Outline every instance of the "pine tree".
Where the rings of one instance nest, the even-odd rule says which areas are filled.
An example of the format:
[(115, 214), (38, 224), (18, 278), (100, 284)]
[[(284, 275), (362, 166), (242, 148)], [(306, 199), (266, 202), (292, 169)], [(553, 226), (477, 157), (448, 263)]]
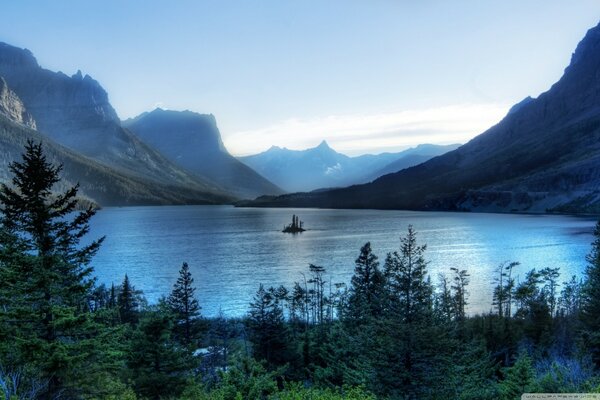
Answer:
[(125, 276), (117, 297), (117, 305), (120, 319), (122, 324), (132, 324), (137, 322), (138, 318), (139, 298), (139, 294), (131, 284), (127, 274)]
[(249, 329), (250, 339), (253, 345), (254, 357), (258, 360), (264, 360), (271, 366), (282, 366), (289, 358), (289, 333), (283, 315), (283, 310), (277, 299), (276, 290), (272, 287), (267, 290), (261, 284), (250, 306), (249, 317), (247, 321), (247, 325)]
[(385, 386), (387, 391), (381, 394), (392, 396), (406, 395), (419, 398), (419, 392), (434, 384), (439, 377), (438, 373), (448, 363), (444, 359), (444, 348), (445, 333), (434, 324), (433, 311), (433, 288), (427, 273), (427, 263), (424, 257), (426, 246), (417, 244), (416, 233), (412, 226), (408, 226), (408, 234), (400, 239), (400, 251), (388, 254), (384, 268), (389, 300), (387, 310), (387, 320), (381, 325), (381, 329), (376, 335), (379, 349), (373, 362), (377, 365), (377, 384)]
[(351, 325), (356, 326), (366, 322), (370, 319), (380, 317), (383, 311), (384, 295), (384, 288), (385, 280), (383, 274), (379, 269), (379, 263), (376, 255), (372, 253), (370, 242), (368, 242), (360, 249), (360, 254), (356, 260), (354, 274), (351, 280), (350, 294), (348, 300), (348, 309), (346, 317)]
[(40, 371), (43, 379), (48, 381), (46, 397), (50, 398), (73, 390), (73, 381), (78, 372), (76, 364), (85, 360), (92, 350), (88, 347), (83, 351), (80, 346), (90, 325), (86, 315), (90, 293), (93, 283), (89, 263), (100, 247), (103, 238), (81, 247), (80, 241), (89, 231), (89, 222), (95, 212), (92, 208), (76, 213), (78, 184), (62, 193), (56, 193), (52, 190), (60, 180), (61, 166), (53, 166), (43, 153), (42, 144), (27, 141), (22, 161), (10, 163), (9, 169), (14, 175), (11, 186), (3, 184), (0, 189), (0, 202), (2, 206), (2, 227), (0, 237), (0, 272), (3, 284), (0, 295), (2, 313), (8, 315), (18, 340), (12, 339), (17, 343), (24, 362), (33, 363)]
[(501, 398), (504, 400), (516, 400), (520, 399), (522, 394), (530, 392), (534, 389), (534, 385), (535, 371), (533, 367), (531, 358), (526, 354), (520, 354), (514, 365), (506, 370), (505, 374), (505, 378), (500, 384), (500, 388)]
[(594, 240), (592, 244), (592, 249), (587, 258), (588, 265), (585, 272), (585, 279), (582, 292), (581, 319), (583, 329), (583, 337), (591, 354), (596, 366), (600, 366), (600, 220), (596, 225), (594, 231)]
[(159, 309), (155, 309), (145, 312), (141, 318), (131, 341), (129, 350), (127, 354), (127, 365), (135, 390), (145, 398), (152, 399), (170, 398), (177, 397), (183, 389), (191, 368), (191, 362), (188, 352), (181, 348), (171, 336), (173, 322), (170, 314)]
[(385, 264), (385, 274), (391, 298), (390, 307), (395, 316), (401, 320), (410, 324), (428, 317), (431, 310), (433, 289), (427, 275), (427, 263), (424, 258), (424, 253), (426, 249), (426, 245), (417, 246), (416, 233), (411, 225), (409, 225), (407, 237), (401, 237), (400, 253), (396, 252), (388, 254)]
[(188, 264), (184, 262), (179, 272), (179, 277), (172, 291), (167, 300), (167, 302), (176, 319), (176, 328), (181, 327), (183, 331), (182, 338), (182, 342), (187, 346), (191, 345), (196, 332), (194, 326), (195, 320), (200, 314), (201, 307), (194, 295), (196, 289), (193, 285), (193, 279)]

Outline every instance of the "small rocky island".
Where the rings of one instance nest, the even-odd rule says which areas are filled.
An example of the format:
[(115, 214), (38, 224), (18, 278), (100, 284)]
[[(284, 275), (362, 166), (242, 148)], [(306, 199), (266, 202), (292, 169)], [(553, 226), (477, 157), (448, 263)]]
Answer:
[(293, 214), (292, 219), (292, 223), (284, 227), (283, 231), (281, 232), (288, 233), (298, 233), (306, 231), (303, 227), (303, 222), (299, 220), (299, 217)]

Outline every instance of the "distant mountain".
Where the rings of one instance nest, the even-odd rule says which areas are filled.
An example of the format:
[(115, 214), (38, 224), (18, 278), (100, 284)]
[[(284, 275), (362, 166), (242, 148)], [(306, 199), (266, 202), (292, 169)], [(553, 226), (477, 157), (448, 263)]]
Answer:
[(289, 191), (295, 192), (302, 191), (311, 191), (316, 189), (346, 186), (353, 184), (368, 182), (386, 173), (412, 166), (457, 147), (458, 145), (450, 146), (422, 145), (397, 153), (384, 153), (376, 155), (364, 155), (356, 157), (350, 157), (335, 151), (324, 141), (316, 147), (303, 150), (291, 150), (274, 146), (262, 153), (250, 156), (239, 157), (240, 160), (279, 186)]
[(441, 155), (460, 147), (460, 144), (443, 145), (425, 144), (421, 144), (413, 148), (408, 149), (400, 153), (396, 153), (397, 159), (391, 162), (382, 168), (368, 175), (364, 182), (369, 182), (384, 175), (400, 171), (407, 168), (423, 163), (434, 157)]
[(9, 162), (20, 161), (27, 140), (31, 139), (37, 142), (43, 142), (45, 154), (50, 162), (56, 165), (63, 164), (64, 168), (61, 174), (62, 180), (54, 189), (61, 191), (79, 182), (81, 196), (101, 205), (108, 206), (180, 204), (220, 204), (234, 201), (231, 197), (225, 196), (217, 192), (200, 191), (192, 188), (178, 187), (146, 180), (109, 167), (58, 144), (42, 135), (36, 131), (0, 112), (0, 182), (10, 184), (12, 176), (8, 169)]
[(275, 198), (263, 198), (253, 204), (259, 206), (308, 206), (346, 208), (390, 208), (403, 209), (544, 212), (548, 211), (600, 213), (600, 73), (600, 24), (589, 31), (579, 44), (563, 77), (546, 92), (535, 99), (528, 99), (514, 107), (501, 122), (457, 149), (419, 165), (393, 174), (386, 175), (369, 184), (322, 192), (282, 196)]
[(123, 126), (127, 127), (143, 141), (149, 144), (159, 151), (175, 164), (199, 176), (207, 177), (220, 186), (242, 198), (254, 198), (260, 195), (271, 194), (282, 194), (282, 190), (228, 153), (222, 141), (214, 116), (198, 114), (190, 111), (169, 111), (158, 108), (153, 111), (123, 122)]
[[(109, 102), (107, 94), (101, 86), (88, 75), (83, 76), (79, 71), (70, 77), (60, 72), (54, 72), (41, 68), (31, 52), (0, 42), (0, 74), (35, 122), (37, 130), (52, 140), (89, 157), (114, 170), (119, 170), (136, 179), (155, 182), (165, 188), (171, 187), (175, 190), (190, 190), (197, 193), (203, 192), (211, 196), (218, 192), (221, 198), (232, 198), (227, 193), (211, 181), (191, 174), (176, 166), (121, 126), (119, 118)], [(197, 199), (202, 202), (204, 194)], [(180, 196), (173, 192), (172, 197)]]

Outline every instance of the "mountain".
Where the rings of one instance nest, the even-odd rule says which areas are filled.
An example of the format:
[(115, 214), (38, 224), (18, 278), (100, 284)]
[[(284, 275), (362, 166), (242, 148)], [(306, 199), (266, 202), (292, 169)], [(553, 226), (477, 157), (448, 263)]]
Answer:
[(222, 141), (214, 116), (198, 114), (190, 111), (172, 111), (158, 108), (153, 111), (123, 122), (123, 124), (138, 136), (141, 140), (157, 149), (171, 161), (186, 170), (203, 177), (207, 177), (229, 191), (240, 197), (251, 198), (266, 194), (282, 194), (282, 190), (228, 153)]
[(109, 206), (177, 204), (220, 204), (232, 201), (232, 198), (221, 194), (202, 191), (191, 188), (177, 187), (148, 181), (138, 177), (129, 175), (122, 171), (116, 170), (58, 144), (42, 135), (36, 131), (0, 112), (0, 182), (9, 183), (13, 177), (8, 168), (9, 163), (21, 160), (21, 155), (24, 151), (24, 146), (28, 139), (38, 142), (43, 142), (45, 155), (54, 165), (63, 164), (62, 180), (55, 189), (61, 191), (80, 182), (80, 196), (102, 205)]
[[(95, 160), (114, 170), (118, 170), (135, 179), (158, 183), (164, 188), (171, 187), (175, 190), (188, 190), (212, 196), (216, 193), (222, 198), (232, 197), (208, 179), (192, 175), (169, 161), (154, 149), (144, 143), (129, 131), (123, 128), (115, 111), (109, 103), (106, 91), (93, 79), (87, 75), (83, 76), (80, 71), (72, 76), (68, 76), (61, 72), (54, 72), (42, 68), (30, 51), (12, 46), (0, 42), (0, 75), (11, 90), (20, 100), (23, 106), (35, 122), (38, 131), (53, 141)], [(198, 198), (198, 202), (204, 202), (204, 195)], [(172, 197), (179, 196), (173, 192)]]
[(368, 182), (386, 173), (399, 170), (419, 163), (457, 147), (457, 145), (452, 147), (431, 145), (422, 145), (397, 153), (384, 153), (376, 155), (364, 155), (356, 157), (350, 157), (337, 152), (328, 145), (325, 140), (316, 147), (303, 150), (291, 150), (274, 146), (265, 152), (250, 156), (240, 157), (240, 160), (279, 186), (291, 192), (308, 191), (323, 188), (346, 186), (353, 184)]
[(32, 116), (27, 112), (23, 103), (18, 97), (8, 86), (4, 78), (0, 77), (0, 114), (4, 115), (8, 119), (18, 124), (34, 129), (36, 128), (36, 124)]
[(372, 173), (368, 174), (364, 182), (368, 182), (376, 179), (381, 176), (399, 171), (425, 162), (435, 157), (446, 153), (460, 147), (460, 144), (443, 145), (425, 144), (421, 144), (417, 146), (396, 154), (397, 158), (382, 168), (379, 169)]
[(459, 148), (414, 167), (381, 177), (372, 183), (316, 193), (308, 193), (261, 199), (254, 206), (308, 206), (346, 208), (393, 208), (398, 209), (545, 212), (600, 213), (600, 72), (600, 24), (589, 31), (579, 44), (561, 79), (536, 99), (527, 99), (516, 106), (497, 124)]

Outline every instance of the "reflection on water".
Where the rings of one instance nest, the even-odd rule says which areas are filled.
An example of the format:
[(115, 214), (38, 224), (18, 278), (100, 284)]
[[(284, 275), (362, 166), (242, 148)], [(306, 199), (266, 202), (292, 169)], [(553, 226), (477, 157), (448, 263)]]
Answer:
[[(383, 265), (386, 253), (398, 249), (400, 235), (405, 235), (409, 223), (415, 227), (420, 243), (426, 243), (430, 274), (435, 282), (439, 273), (448, 272), (453, 267), (468, 269), (471, 275), (469, 308), (470, 313), (490, 310), (493, 268), (505, 261), (520, 261), (517, 272), (521, 277), (530, 268), (561, 267), (562, 281), (582, 272), (585, 266), (585, 256), (589, 251), (594, 220), (576, 217), (362, 210), (280, 209), (253, 209), (224, 206), (176, 206), (170, 207), (144, 207), (108, 208), (101, 210), (93, 220), (90, 238), (106, 235), (106, 240), (93, 263), (99, 282), (119, 284), (126, 272), (136, 287), (142, 290), (151, 302), (169, 293), (183, 261), (188, 262), (197, 286), (197, 295), (206, 316), (216, 315), (220, 307), (227, 315), (244, 315), (259, 284), (289, 286), (307, 270), (309, 263), (325, 266), (330, 282), (349, 282), (360, 247), (368, 240)], [(299, 215), (308, 230), (299, 235), (285, 234), (280, 231), (293, 214)]]

